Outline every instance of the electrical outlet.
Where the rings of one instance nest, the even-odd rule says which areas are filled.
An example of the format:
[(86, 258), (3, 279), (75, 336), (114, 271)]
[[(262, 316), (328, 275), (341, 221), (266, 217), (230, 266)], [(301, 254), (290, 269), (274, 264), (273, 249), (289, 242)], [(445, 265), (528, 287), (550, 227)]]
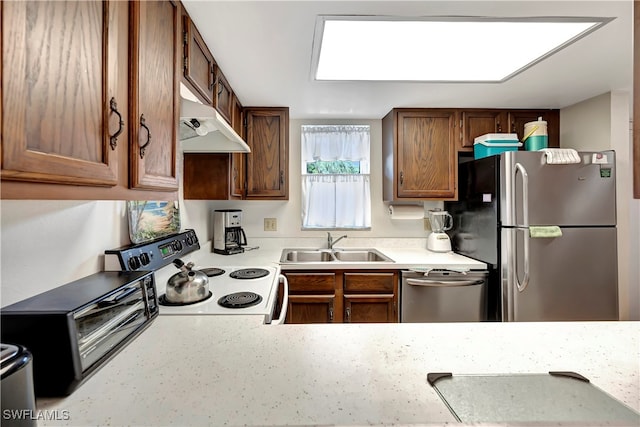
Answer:
[(264, 218), (264, 231), (277, 231), (277, 219), (275, 218)]

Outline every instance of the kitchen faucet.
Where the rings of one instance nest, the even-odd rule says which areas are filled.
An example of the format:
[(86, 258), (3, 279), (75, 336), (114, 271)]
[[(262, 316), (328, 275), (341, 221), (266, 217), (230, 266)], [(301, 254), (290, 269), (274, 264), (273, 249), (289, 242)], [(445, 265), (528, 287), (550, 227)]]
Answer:
[(327, 243), (327, 248), (331, 250), (333, 249), (333, 245), (337, 244), (336, 243), (342, 239), (347, 237), (347, 235), (344, 235), (340, 237), (335, 240), (333, 240), (333, 237), (332, 237), (330, 232), (328, 232)]

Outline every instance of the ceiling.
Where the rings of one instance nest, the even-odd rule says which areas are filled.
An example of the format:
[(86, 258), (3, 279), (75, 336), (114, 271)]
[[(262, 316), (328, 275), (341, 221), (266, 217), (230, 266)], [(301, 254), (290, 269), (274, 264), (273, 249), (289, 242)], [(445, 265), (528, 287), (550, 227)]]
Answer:
[[(357, 1), (201, 1), (183, 0), (184, 5), (243, 105), (248, 106), (289, 106), (291, 118), (380, 119), (393, 107), (429, 107), (562, 108), (603, 93), (615, 90), (632, 90), (632, 29), (633, 1)], [(380, 15), (410, 17), (431, 16), (543, 17), (556, 16), (615, 17), (610, 23), (503, 83), (343, 82), (313, 81), (311, 63), (315, 24), (318, 15)], [(510, 55), (498, 45), (494, 49), (496, 55)], [(469, 63), (469, 67), (482, 67), (481, 63)], [(385, 61), (385, 53), (380, 51), (380, 60)], [(446, 39), (429, 42), (446, 43)], [(428, 54), (428, 42), (423, 54)]]

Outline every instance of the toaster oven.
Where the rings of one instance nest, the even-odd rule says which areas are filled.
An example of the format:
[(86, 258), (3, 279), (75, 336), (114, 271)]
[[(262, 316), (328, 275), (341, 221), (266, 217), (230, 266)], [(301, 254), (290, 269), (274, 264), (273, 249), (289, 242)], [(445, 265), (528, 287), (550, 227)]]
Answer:
[(33, 354), (33, 366), (34, 390), (36, 396), (61, 396), (70, 394), (147, 327), (158, 314), (157, 296), (153, 271), (138, 272), (100, 272), (2, 308), (1, 312), (1, 342), (24, 345)]

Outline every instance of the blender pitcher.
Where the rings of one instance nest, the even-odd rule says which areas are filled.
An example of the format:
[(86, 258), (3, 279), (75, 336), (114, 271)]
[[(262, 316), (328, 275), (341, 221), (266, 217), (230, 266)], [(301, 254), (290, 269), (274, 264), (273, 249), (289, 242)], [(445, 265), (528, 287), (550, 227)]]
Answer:
[(429, 222), (431, 226), (432, 232), (439, 233), (446, 231), (451, 229), (453, 224), (453, 219), (451, 215), (447, 211), (435, 210), (429, 210), (428, 213)]

